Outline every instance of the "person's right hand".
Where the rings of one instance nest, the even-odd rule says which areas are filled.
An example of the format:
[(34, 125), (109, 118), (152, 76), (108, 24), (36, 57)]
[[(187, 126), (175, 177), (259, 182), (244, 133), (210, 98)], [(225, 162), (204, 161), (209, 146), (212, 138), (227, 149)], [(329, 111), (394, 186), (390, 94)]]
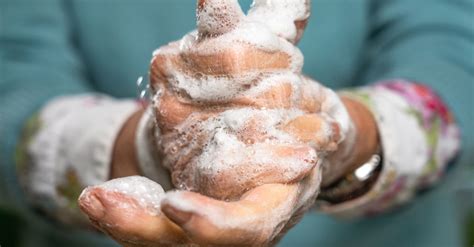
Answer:
[[(273, 9), (260, 0), (247, 17), (242, 13), (237, 1), (219, 0), (201, 0), (198, 4), (198, 33), (193, 33), (178, 41), (156, 51), (151, 70), (151, 81), (155, 96), (153, 102), (161, 135), (161, 150), (164, 156), (164, 164), (171, 172), (174, 185), (183, 191), (164, 193), (159, 185), (143, 178), (124, 178), (86, 189), (78, 202), (96, 226), (124, 245), (131, 246), (154, 246), (197, 243), (203, 245), (250, 245), (259, 246), (271, 244), (297, 222), (307, 208), (311, 206), (317, 194), (321, 180), (321, 162), (325, 154), (336, 149), (347, 129), (348, 115), (335, 93), (319, 84), (301, 75), (302, 55), (294, 45), (301, 35), (309, 14), (309, 1), (303, 0), (298, 2), (305, 11), (297, 15), (284, 15), (277, 11), (285, 11), (285, 4)], [(281, 17), (282, 25), (290, 28), (280, 30), (269, 23), (265, 26), (265, 13)]]
[[(347, 113), (335, 93), (301, 74), (303, 59), (301, 52), (294, 45), (301, 35), (309, 14), (309, 1), (303, 0), (293, 2), (291, 6), (283, 1), (267, 5), (266, 1), (257, 1), (247, 16), (243, 14), (237, 1), (206, 0), (198, 2), (198, 32), (192, 32), (179, 41), (171, 43), (155, 51), (150, 73), (152, 90), (155, 95), (153, 103), (160, 132), (160, 142), (164, 166), (170, 170), (173, 182), (177, 188), (195, 191), (214, 198), (232, 200), (237, 199), (246, 191), (262, 184), (273, 183), (287, 184), (299, 181), (314, 167), (325, 153), (335, 150), (345, 128), (333, 116), (347, 117)], [(283, 31), (270, 28), (276, 16), (281, 26), (289, 26)], [(270, 22), (267, 26), (264, 21)]]

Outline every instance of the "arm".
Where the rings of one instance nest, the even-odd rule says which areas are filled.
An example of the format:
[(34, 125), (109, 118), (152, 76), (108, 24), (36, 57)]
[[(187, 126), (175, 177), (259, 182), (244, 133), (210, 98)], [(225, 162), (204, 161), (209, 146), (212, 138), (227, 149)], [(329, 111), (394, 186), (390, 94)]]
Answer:
[[(120, 168), (110, 171), (110, 163), (116, 163), (115, 167), (134, 160), (134, 148), (123, 148), (134, 142), (128, 130), (134, 128), (133, 120), (140, 114), (139, 105), (131, 100), (117, 100), (95, 93), (87, 77), (86, 68), (75, 46), (66, 4), (61, 1), (51, 0), (40, 4), (26, 1), (2, 1), (2, 23), (10, 23), (2, 26), (0, 44), (2, 76), (0, 84), (0, 143), (2, 160), (0, 173), (5, 179), (0, 180), (2, 189), (6, 188), (10, 203), (15, 198), (18, 203), (24, 200), (18, 184), (22, 185), (27, 199), (30, 204), (63, 221), (76, 221), (82, 217), (77, 208), (76, 199), (82, 189), (87, 185), (107, 181), (111, 175), (117, 176), (139, 171), (136, 166), (128, 170)], [(129, 123), (122, 128), (123, 123), (130, 117)], [(18, 174), (19, 182), (15, 173), (15, 162)], [(116, 143), (115, 136), (121, 136)], [(135, 110), (137, 113), (130, 118)]]
[(143, 114), (143, 110), (140, 110), (135, 113), (126, 121), (118, 135), (116, 139), (112, 156), (111, 170), (110, 177), (111, 179), (129, 176), (138, 175), (140, 174), (139, 161), (136, 149), (130, 147), (130, 143), (134, 143), (136, 138), (137, 129), (139, 124), (140, 119)]
[(14, 161), (15, 148), (18, 142), (21, 130), (26, 120), (48, 100), (58, 95), (85, 93), (91, 90), (85, 77), (85, 68), (71, 42), (70, 24), (65, 14), (61, 1), (52, 0), (36, 5), (33, 9), (31, 1), (8, 1), (1, 1), (0, 7), (3, 26), (0, 31), (0, 56), (1, 60), (0, 99), (0, 156), (2, 160), (0, 167), (0, 172), (5, 179), (0, 180), (2, 188), (6, 188), (10, 201), (14, 199), (20, 200), (15, 172)]
[(462, 125), (472, 124), (472, 115), (463, 112), (464, 106), (473, 104), (471, 94), (474, 89), (473, 77), (474, 63), (472, 59), (474, 55), (474, 30), (472, 26), (472, 13), (474, 9), (474, 2), (467, 0), (445, 1), (373, 1), (373, 9), (371, 17), (373, 24), (365, 69), (361, 76), (360, 82), (371, 82), (397, 78), (401, 78), (426, 84), (442, 97), (451, 108)]
[[(472, 117), (464, 111), (473, 89), (472, 60), (474, 53), (472, 39), (474, 32), (469, 20), (474, 6), (471, 1), (430, 1), (429, 5), (424, 1), (405, 1), (373, 1), (371, 14), (372, 28), (367, 45), (366, 61), (359, 78), (359, 82), (373, 82), (370, 86), (353, 90), (348, 94), (371, 110), (377, 123), (383, 151), (384, 160), (377, 182), (370, 187), (363, 196), (334, 205), (323, 207), (325, 211), (342, 216), (357, 216), (378, 213), (406, 202), (419, 190), (433, 185), (443, 174), (448, 162), (453, 158), (459, 147), (459, 131), (450, 111), (455, 113), (461, 125), (472, 125)], [(426, 85), (414, 84), (415, 80)]]

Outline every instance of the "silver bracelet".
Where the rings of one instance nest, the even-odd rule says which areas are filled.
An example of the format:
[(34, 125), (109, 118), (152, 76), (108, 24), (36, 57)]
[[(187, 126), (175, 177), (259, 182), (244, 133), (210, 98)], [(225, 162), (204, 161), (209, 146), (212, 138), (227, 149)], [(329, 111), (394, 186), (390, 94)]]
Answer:
[(333, 185), (328, 188), (322, 189), (318, 198), (318, 201), (322, 202), (335, 203), (341, 203), (352, 199), (361, 196), (367, 192), (375, 182), (378, 176), (379, 172), (381, 168), (382, 160), (382, 155), (379, 153), (371, 156), (369, 160), (358, 168), (353, 172), (347, 175)]
[(379, 154), (374, 154), (367, 162), (358, 168), (354, 171), (353, 176), (359, 180), (360, 181), (365, 181), (372, 176), (372, 175), (376, 169), (380, 164), (381, 160), (381, 155)]

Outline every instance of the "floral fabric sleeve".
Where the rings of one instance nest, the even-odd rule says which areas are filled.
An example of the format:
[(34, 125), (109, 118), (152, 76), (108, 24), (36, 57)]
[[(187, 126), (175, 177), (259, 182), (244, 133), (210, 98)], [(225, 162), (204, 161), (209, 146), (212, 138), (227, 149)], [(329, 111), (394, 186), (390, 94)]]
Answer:
[(124, 123), (139, 106), (137, 102), (130, 100), (117, 100), (101, 95), (83, 95), (56, 98), (49, 103), (27, 123), (22, 139), (16, 154), (17, 171), (29, 202), (57, 220), (67, 223), (83, 223), (85, 219), (77, 208), (77, 198), (84, 187), (108, 181), (111, 159), (111, 155), (115, 139)]
[(450, 160), (454, 158), (460, 146), (460, 135), (458, 127), (448, 109), (439, 96), (428, 87), (424, 85), (403, 80), (384, 81), (370, 86), (342, 92), (344, 96), (350, 97), (366, 105), (373, 113), (379, 129), (383, 156), (382, 167), (377, 179), (367, 192), (361, 196), (344, 202), (332, 204), (320, 202), (318, 206), (321, 210), (330, 214), (346, 218), (374, 215), (403, 204), (413, 198), (417, 191), (433, 185), (441, 178)]

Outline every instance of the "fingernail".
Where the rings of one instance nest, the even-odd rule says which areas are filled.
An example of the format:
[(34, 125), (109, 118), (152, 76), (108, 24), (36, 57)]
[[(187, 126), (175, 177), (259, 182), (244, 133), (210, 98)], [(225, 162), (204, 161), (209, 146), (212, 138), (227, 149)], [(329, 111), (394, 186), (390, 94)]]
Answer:
[(180, 225), (181, 225), (189, 221), (191, 218), (193, 214), (194, 213), (182, 211), (175, 208), (169, 205), (164, 205), (166, 206), (163, 206), (162, 210), (166, 215), (169, 218), (174, 222)]
[(90, 192), (86, 191), (79, 197), (79, 198), (78, 202), (81, 210), (85, 213), (91, 217), (95, 219), (99, 219), (103, 218), (105, 214), (105, 210), (104, 206), (97, 196)]

